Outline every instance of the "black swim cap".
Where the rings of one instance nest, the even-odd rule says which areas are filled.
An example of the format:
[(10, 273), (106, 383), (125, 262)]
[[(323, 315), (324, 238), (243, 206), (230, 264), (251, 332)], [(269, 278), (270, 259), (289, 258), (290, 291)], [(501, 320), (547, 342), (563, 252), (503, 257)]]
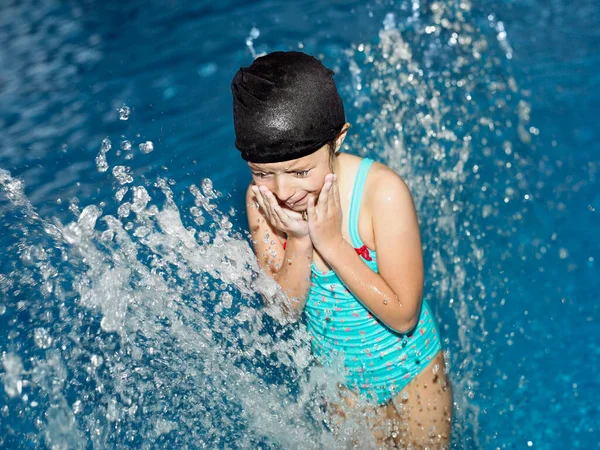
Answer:
[(345, 122), (343, 103), (333, 80), (334, 72), (328, 69), (316, 58), (300, 52), (273, 52), (255, 60), (250, 67), (239, 69), (232, 82), (234, 124), (236, 136), (235, 146), (241, 151), (244, 160), (259, 163), (281, 162), (302, 157), (311, 154), (336, 137), (341, 130)]

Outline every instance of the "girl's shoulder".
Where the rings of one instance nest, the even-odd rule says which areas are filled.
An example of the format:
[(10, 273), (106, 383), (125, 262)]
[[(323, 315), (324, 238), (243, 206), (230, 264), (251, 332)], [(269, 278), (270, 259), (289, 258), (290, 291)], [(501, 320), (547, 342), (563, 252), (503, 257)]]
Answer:
[[(363, 191), (363, 195), (362, 208), (364, 208), (364, 213), (371, 217), (373, 212), (385, 207), (405, 208), (412, 208), (412, 198), (409, 190), (406, 184), (400, 175), (384, 164), (374, 161), (371, 166), (365, 180)], [(347, 187), (350, 191), (357, 174), (358, 167), (364, 158), (347, 153), (341, 153), (343, 167), (352, 181)]]
[(365, 206), (371, 211), (377, 211), (381, 208), (388, 207), (402, 208), (402, 206), (412, 207), (412, 197), (407, 185), (399, 174), (384, 164), (374, 161), (367, 175), (363, 193), (365, 200)]
[[(374, 160), (370, 168), (365, 181), (365, 194), (368, 194), (367, 190), (376, 192), (375, 191), (395, 186), (398, 187), (406, 186), (402, 178), (393, 170), (384, 164)], [(356, 172), (361, 162), (365, 158), (347, 153), (341, 153), (340, 155), (343, 159), (343, 165), (348, 172), (356, 177)]]

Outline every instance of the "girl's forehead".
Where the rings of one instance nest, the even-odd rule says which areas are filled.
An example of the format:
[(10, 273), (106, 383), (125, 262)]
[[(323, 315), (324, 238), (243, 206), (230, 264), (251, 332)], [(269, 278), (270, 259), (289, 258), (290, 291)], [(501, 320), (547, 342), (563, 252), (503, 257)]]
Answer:
[(300, 165), (300, 160), (292, 160), (288, 161), (274, 163), (253, 163), (249, 162), (248, 164), (250, 168), (260, 170), (278, 171), (281, 170), (288, 170), (295, 167)]
[(288, 170), (300, 168), (318, 163), (320, 160), (318, 153), (320, 152), (316, 152), (301, 158), (294, 159), (287, 161), (271, 163), (256, 163), (248, 162), (248, 165), (251, 169), (269, 171), (278, 171), (282, 170), (286, 171)]

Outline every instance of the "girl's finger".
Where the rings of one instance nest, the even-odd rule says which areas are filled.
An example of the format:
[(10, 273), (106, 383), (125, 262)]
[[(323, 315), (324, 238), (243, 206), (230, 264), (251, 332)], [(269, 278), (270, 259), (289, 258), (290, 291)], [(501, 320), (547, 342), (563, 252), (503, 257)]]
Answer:
[(299, 222), (303, 220), (303, 215), (301, 212), (297, 212), (292, 210), (286, 210), (288, 209), (281, 208), (281, 209), (290, 220), (293, 220)]
[(276, 222), (281, 223), (279, 215), (276, 211), (280, 208), (275, 197), (267, 188), (265, 193), (264, 191), (263, 194), (265, 197), (266, 202), (269, 206), (272, 217)]
[(272, 192), (268, 191), (267, 196), (273, 215), (279, 223), (285, 226), (289, 223), (289, 217), (286, 213), (284, 209), (280, 206), (275, 196)]
[(336, 209), (340, 209), (340, 198), (339, 189), (337, 181), (337, 178), (334, 174), (334, 179), (332, 187), (333, 205)]
[(328, 208), (328, 202), (330, 191), (331, 186), (331, 182), (327, 181), (327, 177), (324, 185), (319, 194), (317, 209), (319, 213), (326, 212)]
[(270, 192), (267, 188), (265, 193), (264, 191), (265, 198), (269, 205), (273, 211), (274, 212), (279, 206), (277, 200), (272, 192)]
[(259, 196), (262, 203), (259, 203), (263, 210), (267, 219), (268, 219), (270, 223), (275, 224), (274, 217), (274, 213), (268, 198), (264, 190), (259, 188)]
[(257, 186), (253, 186), (252, 188), (256, 201), (263, 212), (265, 212), (264, 199), (261, 192), (260, 191)]
[(317, 215), (316, 213), (314, 197), (309, 195), (307, 208), (308, 218), (309, 221), (313, 221), (317, 219)]
[(278, 219), (284, 226), (288, 226), (289, 224), (290, 219), (291, 219), (288, 213), (276, 202), (275, 201), (275, 205), (273, 207), (274, 214), (276, 215)]

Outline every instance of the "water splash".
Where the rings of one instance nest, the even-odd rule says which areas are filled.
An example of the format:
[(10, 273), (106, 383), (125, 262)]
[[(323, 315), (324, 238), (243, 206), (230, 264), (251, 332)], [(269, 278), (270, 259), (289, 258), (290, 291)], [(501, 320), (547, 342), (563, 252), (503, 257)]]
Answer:
[[(518, 224), (528, 209), (520, 199), (527, 200), (530, 187), (518, 169), (527, 164), (527, 158), (514, 149), (514, 141), (530, 144), (529, 105), (520, 93), (515, 80), (499, 58), (511, 58), (512, 53), (505, 29), (493, 16), (485, 19), (498, 32), (496, 44), (478, 30), (468, 1), (454, 2), (433, 2), (424, 8), (417, 3), (401, 17), (391, 13), (386, 16), (376, 42), (356, 44), (345, 53), (353, 82), (347, 93), (359, 110), (367, 110), (357, 120), (359, 143), (354, 150), (357, 154), (376, 155), (401, 175), (410, 187), (420, 219), (426, 262), (426, 297), (443, 325), (454, 387), (456, 422), (453, 441), (483, 449), (479, 422), (482, 412), (476, 399), (480, 396), (479, 375), (491, 361), (491, 355), (482, 356), (482, 348), (486, 347), (490, 332), (486, 327), (489, 306), (501, 300), (506, 290), (506, 278), (494, 275), (485, 238), (490, 229), (485, 220), (488, 216), (508, 215), (507, 234), (511, 224)], [(449, 308), (453, 313), (453, 319), (443, 321), (439, 311)], [(502, 142), (505, 152), (496, 152), (490, 145)], [(499, 206), (498, 197), (513, 207)]]
[[(26, 197), (23, 183), (0, 169), (0, 224), (13, 239), (6, 253), (17, 257), (2, 263), (0, 291), (6, 301), (0, 315), (0, 326), (10, 332), (2, 348), (2, 380), (6, 401), (0, 412), (4, 432), (0, 445), (18, 445), (24, 435), (37, 447), (94, 448), (204, 447), (291, 448), (302, 442), (308, 448), (340, 448), (323, 422), (322, 397), (335, 396), (334, 374), (313, 365), (306, 332), (302, 324), (284, 326), (286, 320), (276, 307), (263, 308), (259, 296), (282, 299), (276, 283), (261, 273), (245, 237), (235, 231), (209, 178), (189, 188), (177, 203), (169, 179), (141, 182), (126, 162), (133, 155), (131, 141), (122, 140), (123, 162), (106, 137), (95, 161), (98, 170), (114, 188), (114, 203), (81, 205), (72, 199), (73, 220), (65, 225), (53, 217), (40, 217)], [(486, 443), (478, 434), (483, 414), (475, 400), (480, 394), (479, 375), (487, 362), (481, 358), (481, 349), (494, 331), (485, 327), (490, 308), (502, 305), (506, 297), (504, 275), (495, 272), (484, 237), (491, 232), (487, 220), (506, 215), (506, 237), (525, 212), (521, 199), (531, 191), (519, 169), (527, 160), (518, 147), (532, 141), (536, 129), (529, 126), (530, 105), (501, 61), (509, 57), (510, 47), (505, 30), (494, 17), (482, 20), (495, 31), (492, 40), (478, 30), (468, 1), (410, 5), (387, 15), (376, 41), (353, 46), (345, 55), (352, 77), (349, 96), (361, 113), (356, 124), (366, 148), (354, 148), (358, 154), (374, 153), (402, 175), (412, 190), (422, 223), (428, 275), (426, 295), (434, 309), (449, 308), (454, 317), (443, 324), (455, 387), (457, 415), (455, 443), (484, 448)], [(253, 54), (258, 32), (251, 31), (247, 44)], [(148, 143), (138, 144), (143, 156)]]
[[(193, 197), (194, 219), (204, 218), (201, 230), (185, 224), (187, 218), (176, 206), (168, 180), (158, 179), (150, 188), (133, 184), (130, 188), (118, 188), (115, 205), (91, 205), (75, 209), (77, 219), (64, 225), (54, 218), (46, 219), (36, 216), (26, 228), (11, 220), (9, 227), (23, 235), (12, 247), (22, 258), (12, 263), (6, 295), (10, 293), (2, 319), (10, 324), (9, 344), (15, 350), (3, 355), (5, 393), (14, 400), (3, 408), (10, 428), (20, 431), (6, 435), (3, 442), (9, 446), (20, 433), (35, 429), (32, 443), (58, 448), (84, 448), (87, 442), (99, 448), (147, 447), (149, 442), (201, 446), (225, 445), (233, 440), (244, 449), (266, 444), (286, 449), (308, 438), (308, 448), (339, 447), (323, 423), (324, 413), (319, 413), (323, 385), (335, 392), (335, 377), (325, 371), (311, 371), (310, 340), (303, 325), (289, 326), (279, 307), (262, 308), (256, 295), (279, 299), (272, 306), (285, 301), (278, 285), (260, 271), (247, 240), (234, 231), (217, 203), (221, 196), (207, 179), (188, 190)], [(16, 212), (32, 211), (21, 183), (3, 170), (1, 195)], [(110, 172), (120, 185), (123, 174), (118, 163)], [(35, 243), (29, 235), (34, 228), (44, 230)], [(19, 354), (29, 348), (26, 361)], [(116, 209), (118, 216), (104, 212)], [(162, 205), (153, 200), (162, 196)]]

